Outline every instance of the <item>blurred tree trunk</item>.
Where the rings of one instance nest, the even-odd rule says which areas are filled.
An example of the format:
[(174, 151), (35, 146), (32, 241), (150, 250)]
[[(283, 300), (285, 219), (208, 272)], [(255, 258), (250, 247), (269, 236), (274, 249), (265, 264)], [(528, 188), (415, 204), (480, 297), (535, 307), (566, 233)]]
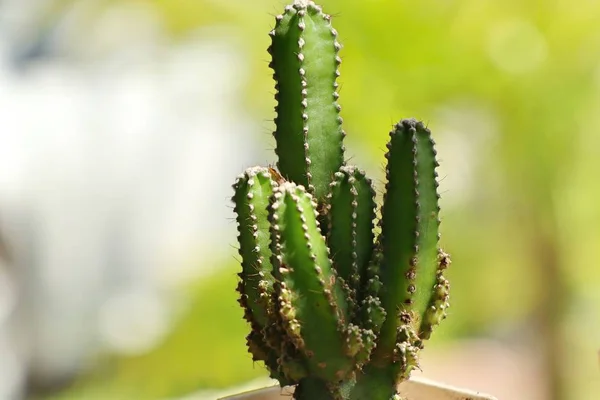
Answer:
[(545, 379), (545, 391), (548, 400), (570, 400), (568, 386), (563, 369), (566, 339), (563, 333), (563, 326), (569, 302), (568, 290), (562, 266), (561, 245), (555, 218), (544, 213), (536, 212), (529, 214), (534, 216), (530, 239), (530, 245), (532, 260), (532, 266), (540, 284), (539, 302), (534, 312), (533, 318), (534, 324), (533, 328), (534, 336), (532, 345), (537, 348), (540, 353), (540, 364), (541, 374)]

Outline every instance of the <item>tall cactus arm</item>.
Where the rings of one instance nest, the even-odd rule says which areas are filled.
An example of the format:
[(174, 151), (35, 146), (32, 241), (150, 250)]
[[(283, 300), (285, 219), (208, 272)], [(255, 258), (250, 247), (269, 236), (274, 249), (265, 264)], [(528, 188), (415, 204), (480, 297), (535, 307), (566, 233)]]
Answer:
[(345, 355), (344, 342), (342, 333), (345, 329), (347, 316), (347, 306), (341, 288), (334, 274), (325, 241), (318, 228), (316, 217), (315, 204), (311, 195), (301, 186), (286, 182), (277, 189), (271, 198), (269, 210), (269, 218), (271, 222), (271, 247), (275, 275), (279, 281), (277, 307), (288, 337), (305, 356), (309, 372), (314, 376), (329, 381), (340, 380), (353, 366), (350, 359)]
[(294, 4), (286, 7), (282, 15), (277, 16), (276, 27), (271, 31), (272, 45), (268, 48), (273, 60), (270, 65), (274, 72), (274, 78), (276, 82), (277, 99), (275, 125), (276, 152), (278, 156), (278, 168), (285, 178), (305, 187), (321, 202), (328, 191), (328, 186), (334, 173), (343, 165), (343, 139), (345, 135), (342, 129), (336, 79), (339, 74), (338, 67), (341, 62), (338, 52), (341, 46), (336, 40), (337, 32), (331, 26), (330, 17), (311, 1), (296, 0)]
[(376, 351), (377, 358), (380, 362), (383, 358), (394, 361), (389, 355), (394, 354), (402, 339), (399, 333), (408, 325), (417, 330), (429, 304), (436, 279), (438, 250), (437, 250), (439, 218), (437, 183), (435, 168), (437, 167), (436, 154), (429, 130), (424, 127), (422, 123), (411, 119), (401, 121), (390, 134), (391, 138), (386, 156), (388, 161), (386, 191), (382, 213), (380, 241), (383, 257), (380, 273), (382, 284), (381, 299), (388, 316), (382, 327)]

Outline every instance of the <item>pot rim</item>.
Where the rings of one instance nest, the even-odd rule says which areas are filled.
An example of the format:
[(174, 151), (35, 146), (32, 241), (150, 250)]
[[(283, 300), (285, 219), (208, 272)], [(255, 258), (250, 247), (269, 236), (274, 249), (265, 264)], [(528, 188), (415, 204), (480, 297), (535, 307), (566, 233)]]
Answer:
[[(430, 391), (437, 392), (440, 400), (498, 400), (497, 398), (487, 394), (467, 389), (457, 388), (447, 384), (441, 383), (422, 377), (415, 377), (401, 384), (401, 394), (422, 391)], [(291, 399), (294, 389), (292, 386), (281, 387), (277, 385), (253, 390), (221, 398), (217, 400), (257, 400), (255, 396), (263, 396), (267, 395), (274, 396), (278, 395), (283, 398)]]

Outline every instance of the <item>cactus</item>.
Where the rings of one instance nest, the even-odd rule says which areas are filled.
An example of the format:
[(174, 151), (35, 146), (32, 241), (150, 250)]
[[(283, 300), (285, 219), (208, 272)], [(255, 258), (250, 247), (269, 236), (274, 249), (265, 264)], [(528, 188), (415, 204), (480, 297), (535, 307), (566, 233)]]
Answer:
[(269, 49), (277, 92), (275, 131), (277, 167), (252, 167), (239, 176), (234, 186), (242, 270), (239, 274), (240, 302), (252, 329), (246, 341), (254, 360), (264, 362), (270, 373), (282, 386), (296, 384), (295, 399), (400, 399), (396, 388), (418, 365), (419, 353), (434, 328), (446, 315), (449, 285), (443, 274), (450, 263), (449, 256), (438, 247), (439, 214), (436, 153), (430, 131), (420, 122), (412, 119), (403, 120), (393, 127), (387, 147), (386, 190), (377, 231), (374, 224), (377, 209), (373, 184), (362, 170), (344, 163), (343, 131), (337, 89), (340, 44), (330, 17), (311, 1), (297, 0), (276, 18), (276, 26), (270, 33), (272, 43)]

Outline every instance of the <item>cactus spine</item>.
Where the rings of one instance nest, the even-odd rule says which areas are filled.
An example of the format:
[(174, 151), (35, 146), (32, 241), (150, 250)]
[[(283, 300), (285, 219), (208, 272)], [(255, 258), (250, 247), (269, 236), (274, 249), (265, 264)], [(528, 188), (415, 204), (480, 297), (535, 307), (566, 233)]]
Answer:
[(375, 238), (374, 225), (376, 211), (375, 194), (371, 180), (360, 169), (344, 164), (343, 132), (337, 90), (340, 45), (330, 17), (311, 1), (297, 0), (276, 18), (270, 50), (277, 92), (275, 140), (279, 172), (272, 168), (252, 167), (237, 178), (233, 200), (237, 217), (242, 268), (238, 290), (245, 317), (252, 327), (246, 341), (254, 360), (263, 361), (273, 377), (283, 385), (297, 384), (295, 399), (368, 399), (379, 400), (398, 399), (397, 384), (408, 378), (412, 369), (418, 366), (418, 353), (434, 328), (446, 315), (449, 285), (443, 274), (451, 260), (438, 246), (439, 215), (436, 153), (430, 131), (416, 120), (403, 120), (393, 128), (388, 145), (386, 190), (379, 223), (382, 232)]

